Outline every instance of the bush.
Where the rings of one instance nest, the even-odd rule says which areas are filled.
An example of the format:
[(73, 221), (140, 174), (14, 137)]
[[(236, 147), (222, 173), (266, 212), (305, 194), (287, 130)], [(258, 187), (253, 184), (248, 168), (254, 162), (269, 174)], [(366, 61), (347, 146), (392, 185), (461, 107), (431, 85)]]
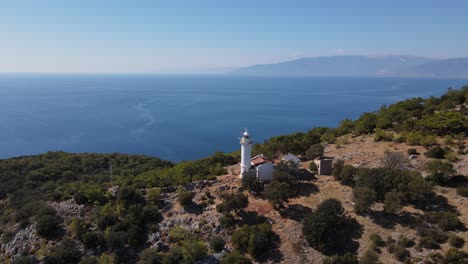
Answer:
[(223, 213), (229, 213), (233, 211), (237, 213), (238, 212), (247, 207), (248, 203), (248, 197), (245, 195), (241, 193), (233, 193), (229, 194), (226, 194), (222, 196), (223, 202), (216, 207), (217, 211)]
[(315, 161), (314, 163), (313, 161), (309, 163), (309, 170), (315, 172), (318, 170), (317, 165), (316, 166)]
[(401, 201), (403, 198), (403, 194), (395, 191), (392, 191), (385, 194), (384, 203), (384, 211), (387, 213), (394, 213), (398, 211), (402, 208)]
[(369, 249), (363, 254), (359, 260), (359, 264), (374, 264), (379, 263), (379, 257), (377, 253), (373, 249)]
[(267, 185), (267, 186), (264, 193), (264, 197), (272, 204), (274, 208), (280, 207), (284, 204), (283, 203), (288, 201), (290, 193), (290, 186), (288, 183), (284, 182), (278, 182), (274, 181)]
[(252, 263), (249, 258), (239, 253), (239, 252), (235, 250), (231, 252), (227, 254), (226, 254), (220, 262), (220, 264), (250, 264)]
[(60, 233), (61, 232), (59, 219), (55, 216), (49, 215), (43, 215), (38, 218), (36, 222), (36, 230), (39, 235), (47, 239), (52, 239), (57, 237)]
[(192, 202), (193, 197), (193, 193), (189, 191), (180, 191), (178, 195), (178, 201), (182, 206), (186, 206), (191, 204)]
[(457, 194), (464, 197), (468, 197), (468, 187), (460, 187), (456, 189)]
[(463, 228), (463, 224), (459, 221), (457, 214), (450, 212), (445, 211), (441, 211), (439, 212), (431, 212), (426, 214), (426, 217), (429, 222), (435, 224), (444, 231), (450, 231), (457, 230)]
[(128, 239), (128, 235), (126, 232), (122, 231), (114, 231), (112, 229), (106, 237), (106, 244), (108, 248), (114, 250), (122, 247), (125, 246), (126, 243)]
[(161, 189), (151, 189), (147, 191), (147, 196), (146, 194), (147, 202), (150, 204), (158, 206), (162, 201)]
[(233, 215), (229, 213), (224, 213), (222, 217), (219, 218), (219, 222), (221, 227), (226, 228), (230, 227), (235, 225), (237, 221), (236, 220)]
[(332, 172), (332, 176), (333, 176), (335, 180), (341, 180), (340, 175), (344, 167), (344, 160), (340, 159), (338, 159), (333, 165)]
[(376, 195), (374, 191), (367, 187), (356, 187), (354, 188), (353, 189), (353, 200), (355, 204), (354, 207), (355, 212), (359, 214), (366, 213), (370, 211), (370, 208), (375, 201), (376, 197)]
[(451, 246), (457, 248), (462, 248), (465, 242), (463, 238), (458, 236), (454, 234), (449, 234), (449, 236), (448, 241)]
[(429, 158), (442, 159), (444, 158), (446, 151), (442, 148), (439, 146), (432, 148), (426, 152), (425, 151), (424, 155)]
[(414, 241), (413, 241), (407, 237), (405, 236), (400, 236), (397, 243), (397, 246), (405, 248), (410, 248), (414, 246)]
[(343, 215), (344, 213), (344, 209), (338, 200), (334, 199), (327, 199), (320, 204), (315, 211), (305, 218), (303, 224), (303, 234), (310, 246), (324, 253), (328, 253), (337, 249), (333, 246), (337, 244), (336, 239), (343, 239), (340, 236), (340, 228), (344, 221)]
[(410, 148), (407, 150), (407, 154), (410, 155), (419, 155), (418, 151), (414, 148)]
[(342, 256), (336, 256), (328, 257), (323, 260), (323, 264), (359, 264), (359, 262), (357, 256), (351, 253), (347, 252)]
[(391, 133), (381, 130), (377, 130), (374, 136), (374, 141), (378, 142), (379, 141), (385, 141), (389, 142), (393, 141), (393, 135)]
[(396, 246), (394, 253), (393, 253), (396, 259), (403, 262), (404, 261), (410, 257), (410, 252), (405, 248), (400, 246)]
[(383, 166), (383, 167), (388, 169), (395, 170), (400, 170), (405, 169), (409, 166), (409, 161), (407, 157), (401, 152), (396, 152), (386, 151), (381, 159)]
[(95, 248), (98, 246), (104, 246), (105, 244), (105, 240), (103, 234), (100, 232), (93, 231), (91, 232), (87, 232), (82, 235), (82, 239), (81, 240), (86, 247), (90, 249)]
[(210, 241), (210, 246), (213, 251), (218, 252), (222, 251), (224, 249), (225, 243), (225, 242), (221, 237), (217, 236), (213, 236)]
[(71, 240), (66, 239), (62, 241), (61, 241), (59, 245), (54, 249), (53, 253), (45, 258), (44, 261), (47, 264), (62, 264), (77, 263), (80, 261), (81, 257), (81, 253), (77, 248), (77, 246), (75, 242)]
[(154, 205), (146, 205), (143, 209), (143, 214), (145, 218), (146, 219), (150, 221), (160, 221), (162, 218), (162, 216), (160, 212), (158, 207)]
[(384, 246), (385, 246), (385, 243), (379, 235), (375, 233), (371, 233), (373, 234), (370, 234), (369, 238), (371, 241), (372, 242), (371, 247), (375, 250)]
[(231, 239), (232, 244), (235, 249), (249, 253), (252, 257), (258, 257), (262, 253), (266, 252), (271, 248), (272, 242), (273, 233), (271, 229), (271, 225), (267, 223), (262, 224), (249, 226), (250, 225), (245, 225), (238, 229), (232, 234)]
[(257, 181), (256, 173), (254, 171), (250, 171), (243, 174), (242, 179), (242, 187), (244, 190), (253, 191), (254, 191), (254, 188), (255, 184)]
[(305, 153), (306, 158), (310, 160), (318, 157), (323, 156), (324, 151), (324, 147), (320, 143), (318, 144), (313, 144)]
[(141, 252), (139, 259), (138, 264), (156, 264), (163, 263), (163, 258), (162, 256), (156, 249), (152, 248), (147, 248)]

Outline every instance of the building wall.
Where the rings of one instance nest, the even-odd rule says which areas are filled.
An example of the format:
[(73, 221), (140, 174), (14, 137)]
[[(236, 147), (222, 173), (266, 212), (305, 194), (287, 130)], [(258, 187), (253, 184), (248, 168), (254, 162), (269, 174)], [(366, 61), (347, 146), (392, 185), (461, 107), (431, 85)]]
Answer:
[(274, 166), (272, 163), (265, 163), (256, 167), (257, 172), (257, 176), (258, 180), (263, 181), (271, 181), (273, 176)]
[(319, 174), (322, 175), (331, 175), (332, 171), (332, 160), (330, 159), (321, 159), (323, 160), (319, 160), (318, 171)]

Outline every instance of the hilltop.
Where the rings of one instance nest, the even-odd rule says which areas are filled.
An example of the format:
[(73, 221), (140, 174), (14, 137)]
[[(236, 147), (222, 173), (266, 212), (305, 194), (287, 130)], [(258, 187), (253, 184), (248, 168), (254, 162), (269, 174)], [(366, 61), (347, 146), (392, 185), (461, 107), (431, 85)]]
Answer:
[[(343, 120), (338, 128), (314, 128), (307, 132), (278, 136), (254, 146), (254, 154), (264, 153), (278, 163), (273, 182), (259, 193), (249, 174), (239, 180), (239, 153), (216, 153), (204, 159), (174, 163), (150, 157), (121, 154), (78, 154), (59, 152), (0, 160), (0, 244), (0, 261), (18, 263), (292, 263), (351, 263), (388, 263), (410, 262), (435, 263), (462, 263), (467, 260), (468, 240), (468, 185), (467, 174), (468, 86), (457, 90), (451, 90), (439, 98), (411, 98), (363, 115), (356, 120)], [(317, 175), (312, 159), (320, 155), (335, 156), (333, 176)], [(289, 152), (304, 157), (298, 166), (280, 164), (281, 155)]]
[(248, 75), (264, 75), (268, 76), (275, 75), (280, 76), (284, 75), (315, 76), (368, 77), (420, 77), (443, 78), (468, 78), (468, 58), (444, 59), (433, 59), (424, 57), (410, 56), (378, 56), (374, 57), (354, 55), (342, 56), (335, 56), (308, 58), (304, 58), (272, 64), (259, 64), (238, 69), (232, 72), (233, 74)]

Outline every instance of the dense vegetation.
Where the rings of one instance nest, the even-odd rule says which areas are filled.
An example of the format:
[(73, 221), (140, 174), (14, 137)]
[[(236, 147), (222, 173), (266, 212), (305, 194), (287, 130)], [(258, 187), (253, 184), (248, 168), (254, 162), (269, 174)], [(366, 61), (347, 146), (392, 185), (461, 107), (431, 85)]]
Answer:
[(316, 143), (333, 143), (338, 136), (349, 134), (359, 135), (376, 133), (376, 141), (383, 140), (400, 142), (405, 141), (412, 145), (422, 145), (427, 146), (436, 145), (435, 136), (465, 137), (468, 130), (468, 107), (468, 85), (458, 90), (450, 90), (439, 98), (433, 97), (425, 99), (419, 97), (401, 101), (389, 106), (382, 106), (378, 111), (365, 113), (356, 120), (344, 119), (336, 129), (321, 127), (314, 128), (305, 133), (301, 132), (274, 137), (254, 147), (254, 153), (262, 153), (273, 158), (289, 152), (300, 155), (310, 156), (311, 159), (314, 154), (314, 149), (308, 150)]

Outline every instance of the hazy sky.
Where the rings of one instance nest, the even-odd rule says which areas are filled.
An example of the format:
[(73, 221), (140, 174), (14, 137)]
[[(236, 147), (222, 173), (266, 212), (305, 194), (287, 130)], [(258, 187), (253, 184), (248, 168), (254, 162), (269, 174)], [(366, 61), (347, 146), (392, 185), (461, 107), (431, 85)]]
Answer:
[(420, 55), (440, 58), (468, 56), (468, 1), (443, 0), (435, 1), (428, 0), (356, 1), (295, 1), (225, 0), (208, 1), (200, 0), (172, 1), (66, 0), (51, 1), (47, 0), (0, 0), (0, 72), (215, 72), (258, 63), (269, 63), (305, 57), (345, 54), (383, 55), (392, 54)]

